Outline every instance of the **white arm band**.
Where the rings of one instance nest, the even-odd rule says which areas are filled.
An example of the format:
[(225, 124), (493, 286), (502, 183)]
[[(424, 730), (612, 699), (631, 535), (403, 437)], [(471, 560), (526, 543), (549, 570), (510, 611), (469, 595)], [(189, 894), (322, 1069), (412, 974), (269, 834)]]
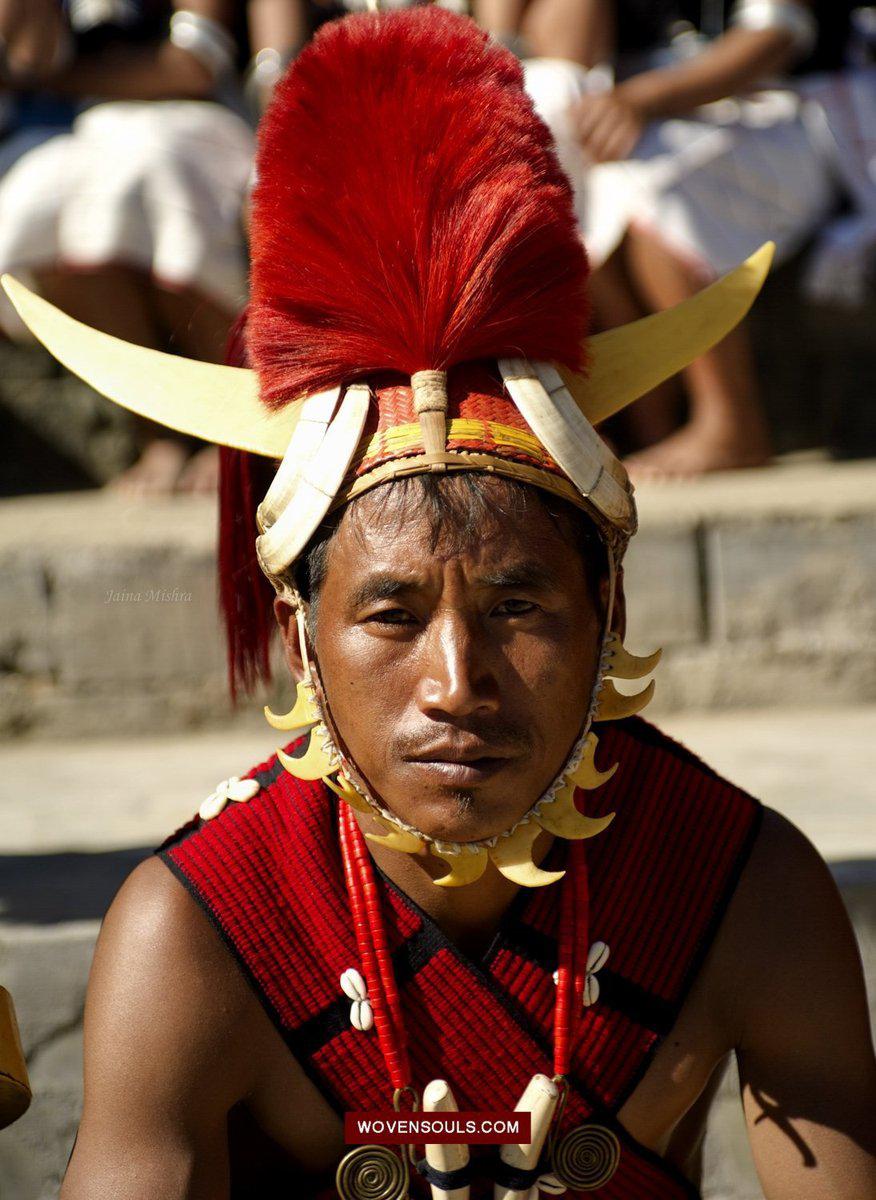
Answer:
[(172, 15), (170, 20), (169, 39), (172, 44), (186, 51), (208, 70), (214, 79), (233, 69), (236, 59), (236, 44), (229, 32), (218, 22), (203, 15), (186, 10), (179, 10)]
[(729, 26), (753, 30), (784, 29), (792, 35), (795, 53), (798, 59), (806, 57), (815, 46), (818, 31), (816, 19), (811, 11), (794, 0), (736, 0), (729, 19)]

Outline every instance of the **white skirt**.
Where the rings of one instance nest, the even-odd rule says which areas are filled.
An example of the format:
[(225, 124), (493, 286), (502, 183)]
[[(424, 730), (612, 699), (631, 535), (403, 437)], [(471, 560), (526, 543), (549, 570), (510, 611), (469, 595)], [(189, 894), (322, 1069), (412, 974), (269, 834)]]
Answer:
[(728, 100), (701, 109), (689, 117), (651, 122), (629, 160), (593, 165), (588, 163), (574, 135), (569, 108), (590, 90), (587, 70), (564, 60), (533, 60), (525, 64), (526, 86), (536, 108), (555, 136), (560, 161), (573, 184), (577, 214), (592, 265), (597, 268), (614, 251), (631, 225), (645, 226), (708, 279), (731, 269), (768, 239), (776, 241), (778, 262), (790, 257), (818, 228), (835, 202), (837, 187), (816, 129), (807, 118), (807, 107), (793, 91), (771, 91), (742, 101)]
[(40, 268), (95, 269), (109, 264), (137, 266), (170, 290), (192, 289), (234, 313), (246, 302), (247, 263), (241, 213), (254, 153), (254, 134), (241, 117), (215, 103), (194, 101), (123, 102), (100, 103), (77, 116), (71, 133), (56, 136), (23, 156), (0, 181), (0, 269), (21, 276)]

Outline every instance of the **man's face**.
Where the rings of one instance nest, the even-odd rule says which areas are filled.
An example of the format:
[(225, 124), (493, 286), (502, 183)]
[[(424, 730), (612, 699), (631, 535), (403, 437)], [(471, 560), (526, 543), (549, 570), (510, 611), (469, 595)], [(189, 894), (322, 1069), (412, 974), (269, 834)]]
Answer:
[(580, 553), (539, 502), (527, 505), (529, 511), (488, 515), (477, 535), (463, 545), (435, 544), (432, 526), (415, 495), (388, 506), (367, 495), (346, 513), (330, 545), (319, 601), (314, 646), (332, 722), (345, 750), (374, 794), (398, 816), (431, 836), (446, 840), (478, 840), (502, 832), (523, 816), (562, 768), (583, 723), (594, 680), (601, 627), (597, 590)]

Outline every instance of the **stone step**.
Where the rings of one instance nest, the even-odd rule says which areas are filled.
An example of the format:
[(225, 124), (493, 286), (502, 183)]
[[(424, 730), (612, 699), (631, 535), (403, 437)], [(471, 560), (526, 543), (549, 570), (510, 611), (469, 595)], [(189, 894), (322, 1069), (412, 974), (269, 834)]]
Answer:
[[(631, 547), (626, 566), (630, 647), (636, 652), (664, 645), (655, 712), (777, 705), (815, 708), (876, 697), (876, 459), (853, 463), (789, 462), (768, 470), (735, 472), (683, 484), (650, 485), (639, 490), (641, 530)], [(236, 715), (229, 707), (217, 613), (214, 563), (215, 505), (206, 499), (131, 500), (103, 491), (6, 500), (0, 506), (0, 736), (48, 737), (161, 732), (210, 726), (256, 728), (259, 705), (246, 704)]]

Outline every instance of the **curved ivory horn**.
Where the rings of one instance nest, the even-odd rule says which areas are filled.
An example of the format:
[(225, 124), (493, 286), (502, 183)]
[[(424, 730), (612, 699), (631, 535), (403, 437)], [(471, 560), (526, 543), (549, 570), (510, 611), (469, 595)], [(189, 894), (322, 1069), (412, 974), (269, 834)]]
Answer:
[(570, 782), (558, 792), (554, 800), (543, 806), (534, 819), (545, 830), (568, 840), (583, 840), (597, 835), (607, 828), (616, 814), (611, 813), (601, 817), (589, 817), (579, 811), (574, 802), (575, 784)]
[(128, 410), (184, 434), (279, 459), (284, 456), (299, 416), (300, 406), (294, 403), (274, 412), (260, 401), (257, 376), (252, 370), (200, 362), (138, 346), (100, 332), (72, 318), (33, 293), (9, 275), (2, 276), (3, 287), (24, 323), (59, 362), (103, 395)]
[[(514, 1143), (502, 1146), (500, 1153), (501, 1161), (514, 1169), (531, 1170), (537, 1167), (556, 1107), (559, 1095), (557, 1085), (544, 1074), (536, 1074), (532, 1078), (523, 1093), (516, 1107), (516, 1112), (527, 1112), (531, 1113), (530, 1143)], [(517, 1191), (496, 1183), (494, 1187), (493, 1200), (526, 1200), (531, 1190)]]
[(374, 843), (396, 851), (410, 854), (421, 853), (426, 843), (416, 835), (405, 830), (395, 829), (390, 829), (389, 833), (381, 834), (365, 833), (366, 838)]
[[(446, 1173), (455, 1171), (467, 1166), (470, 1157), (469, 1146), (461, 1144), (441, 1144), (425, 1143), (425, 1159), (433, 1168)], [(458, 1108), (452, 1092), (445, 1080), (432, 1080), (426, 1087), (423, 1093), (423, 1110), (430, 1113), (457, 1112)], [(468, 1185), (458, 1188), (445, 1190), (432, 1183), (430, 1185), (432, 1200), (469, 1200), (470, 1189)]]
[[(292, 402), (273, 412), (260, 402), (257, 377), (253, 371), (197, 362), (126, 343), (74, 320), (6, 274), (2, 284), (25, 325), (63, 365), (105, 396), (129, 410), (185, 434), (281, 460), (285, 453), (299, 414), (299, 404)], [(746, 315), (768, 271), (774, 247), (768, 242), (738, 268), (691, 298), (670, 309), (590, 338), (588, 345), (589, 368), (585, 376), (563, 369), (564, 384), (589, 423), (596, 425), (671, 376), (721, 340)]]
[(607, 646), (609, 657), (605, 673), (610, 676), (626, 680), (636, 680), (644, 677), (654, 671), (659, 663), (662, 656), (661, 648), (646, 656), (636, 656), (627, 651), (617, 633), (613, 631), (608, 640)]
[(594, 336), (589, 343), (589, 368), (584, 375), (560, 367), (560, 372), (571, 395), (592, 425), (597, 425), (681, 370), (724, 338), (747, 314), (766, 278), (774, 255), (775, 243), (767, 242), (739, 266), (700, 292), (671, 308)]

